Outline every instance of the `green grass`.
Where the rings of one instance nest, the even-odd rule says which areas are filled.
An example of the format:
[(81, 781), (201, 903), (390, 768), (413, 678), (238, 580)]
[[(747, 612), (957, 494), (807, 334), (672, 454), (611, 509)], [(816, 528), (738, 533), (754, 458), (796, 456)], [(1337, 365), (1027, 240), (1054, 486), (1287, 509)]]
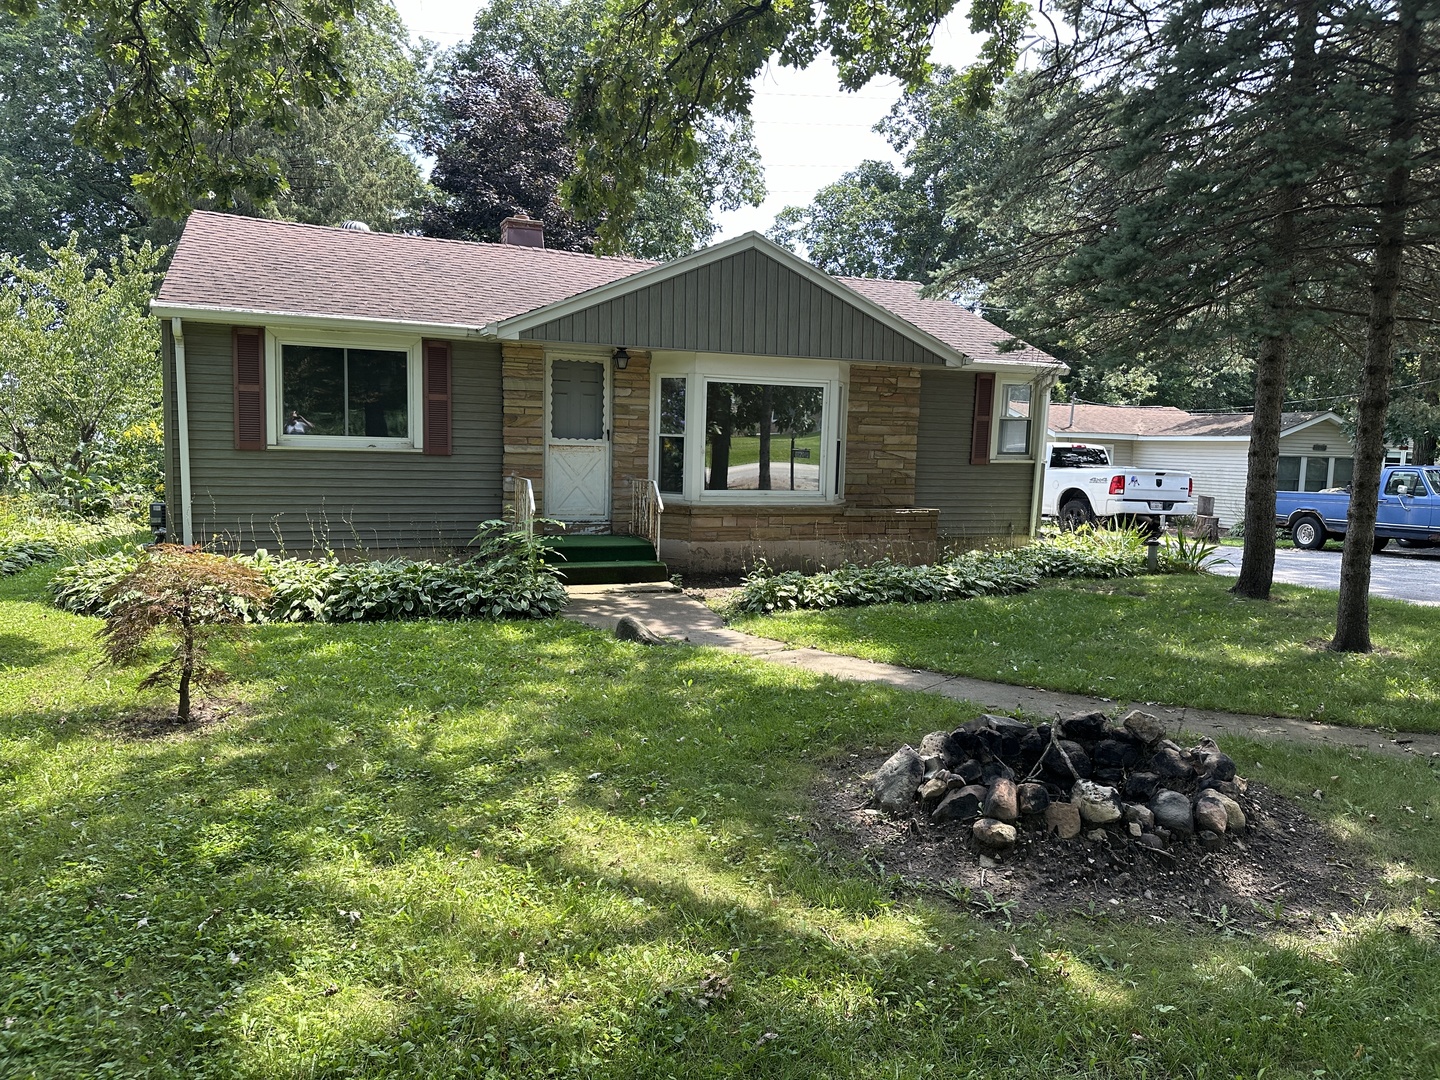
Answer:
[[(231, 661), (240, 713), (207, 731), (145, 739), (125, 735), (116, 720), (136, 703), (137, 672), (97, 668), (96, 623), (46, 606), (43, 568), (0, 583), (0, 1077), (266, 1077), (1022, 1077), (1430, 1077), (1439, 1058), (1440, 970), (1432, 922), (1440, 867), (1440, 786), (1427, 764), (1238, 743), (1232, 749), (1254, 774), (1297, 793), (1344, 771), (1346, 793), (1315, 808), (1383, 860), (1387, 876), (1365, 907), (1338, 911), (1324, 931), (1295, 926), (1268, 938), (1056, 914), (1008, 926), (985, 921), (815, 840), (809, 791), (823, 765), (960, 721), (977, 710), (936, 698), (829, 680), (731, 655), (674, 647), (649, 650), (566, 624), (425, 623), (262, 627)], [(707, 1001), (701, 982), (711, 973), (729, 979), (729, 993)]]
[(1440, 609), (1378, 599), (1371, 600), (1371, 630), (1377, 651), (1370, 655), (1334, 654), (1324, 647), (1334, 634), (1335, 593), (1278, 585), (1270, 602), (1243, 601), (1229, 595), (1230, 580), (1206, 575), (1047, 583), (1029, 594), (920, 605), (894, 605), (739, 617), (736, 626), (751, 633), (834, 652), (960, 675), (1056, 690), (1262, 715), (1287, 715), (1353, 726), (1386, 726), (1409, 731), (1440, 732)]

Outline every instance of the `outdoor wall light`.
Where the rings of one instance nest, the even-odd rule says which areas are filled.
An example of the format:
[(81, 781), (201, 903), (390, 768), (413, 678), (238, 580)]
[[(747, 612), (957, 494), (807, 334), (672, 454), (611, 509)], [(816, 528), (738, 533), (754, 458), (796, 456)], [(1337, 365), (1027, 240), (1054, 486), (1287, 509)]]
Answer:
[(628, 366), (630, 358), (628, 352), (623, 346), (615, 350), (612, 356), (616, 369), (621, 370), (625, 370)]

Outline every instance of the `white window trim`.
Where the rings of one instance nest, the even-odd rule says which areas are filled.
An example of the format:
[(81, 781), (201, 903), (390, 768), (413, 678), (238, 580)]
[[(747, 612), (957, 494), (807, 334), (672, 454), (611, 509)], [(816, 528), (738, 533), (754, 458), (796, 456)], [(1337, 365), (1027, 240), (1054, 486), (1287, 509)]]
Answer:
[[(1008, 377), (997, 375), (995, 382), (995, 396), (992, 404), (991, 443), (990, 463), (1034, 463), (1037, 449), (1035, 406), (1041, 397), (1036, 379)], [(1001, 452), (1001, 424), (1005, 419), (1006, 387), (1019, 385), (1029, 385), (1031, 398), (1031, 414), (1028, 420), (1028, 449), (1024, 454)]]
[[(660, 379), (682, 377), (686, 379), (685, 438), (682, 493), (665, 492), (666, 499), (679, 504), (722, 505), (829, 506), (843, 503), (843, 475), (837, 485), (837, 441), (839, 460), (843, 462), (846, 437), (845, 406), (848, 395), (848, 370), (845, 364), (829, 361), (803, 361), (722, 354), (698, 354), (652, 353), (650, 377), (649, 475), (659, 481), (659, 451)], [(712, 490), (704, 488), (704, 412), (709, 382), (741, 382), (761, 384), (819, 386), (823, 390), (820, 457), (820, 490), (816, 492), (792, 492), (788, 490)]]
[[(423, 452), (423, 394), (421, 357), (422, 339), (418, 336), (375, 333), (356, 334), (280, 327), (266, 330), (267, 448), (352, 451), (388, 451)], [(406, 438), (370, 438), (362, 436), (332, 436), (284, 434), (283, 427), (282, 347), (286, 345), (312, 345), (336, 348), (369, 349), (404, 352), (407, 357), (408, 429), (411, 435)]]

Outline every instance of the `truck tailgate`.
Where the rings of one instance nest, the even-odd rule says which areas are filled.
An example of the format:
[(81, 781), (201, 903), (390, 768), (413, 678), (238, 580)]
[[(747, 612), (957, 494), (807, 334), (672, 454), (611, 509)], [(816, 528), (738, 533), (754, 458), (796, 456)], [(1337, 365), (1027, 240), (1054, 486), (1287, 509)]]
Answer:
[(1144, 503), (1147, 510), (1162, 510), (1164, 503), (1175, 504), (1188, 501), (1190, 494), (1190, 477), (1188, 473), (1172, 472), (1137, 471), (1126, 473), (1124, 498), (1127, 503)]

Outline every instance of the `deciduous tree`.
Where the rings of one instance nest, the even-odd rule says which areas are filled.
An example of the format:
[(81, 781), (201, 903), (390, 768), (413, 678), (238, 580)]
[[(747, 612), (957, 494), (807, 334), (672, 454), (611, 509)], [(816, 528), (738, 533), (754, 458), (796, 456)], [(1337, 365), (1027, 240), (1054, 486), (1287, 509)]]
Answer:
[[(853, 90), (882, 74), (898, 77), (914, 88), (929, 75), (930, 35), (956, 1), (884, 0), (863, 4), (840, 0), (788, 4), (765, 0), (609, 0), (603, 21), (587, 52), (576, 97), (576, 126), (581, 136), (579, 168), (568, 190), (578, 212), (622, 221), (629, 218), (650, 174), (673, 175), (698, 161), (703, 125), (710, 120), (734, 121), (749, 115), (753, 79), (774, 56), (784, 65), (803, 69), (825, 51), (835, 59), (842, 85)], [(1012, 69), (1030, 12), (1024, 0), (975, 0), (969, 12), (972, 29), (990, 33), (981, 61), (966, 73), (971, 100), (986, 105), (993, 83)]]
[(148, 314), (159, 253), (146, 244), (135, 250), (122, 243), (120, 255), (100, 262), (94, 251), (81, 250), (74, 236), (64, 248), (46, 248), (48, 264), (38, 269), (26, 266), (11, 256), (0, 256), (0, 440), (0, 449), (32, 485), (54, 489), (87, 476), (106, 451), (120, 446), (127, 431), (158, 415), (161, 395), (158, 322)]
[(222, 206), (241, 195), (264, 203), (280, 191), (281, 177), (276, 159), (259, 146), (243, 150), (226, 138), (256, 127), (276, 131), (293, 130), (301, 106), (321, 106), (349, 94), (350, 86), (343, 50), (342, 22), (355, 14), (354, 0), (306, 0), (301, 5), (269, 0), (236, 4), (199, 0), (3, 0), (0, 9), (23, 20), (49, 14), (82, 31), (84, 40), (105, 63), (109, 78), (108, 92), (79, 118), (75, 131), (81, 141), (111, 161), (138, 150), (145, 163), (132, 177), (136, 188), (160, 215), (179, 216), (208, 194)]
[[(598, 249), (658, 259), (676, 258), (703, 245), (717, 232), (713, 212), (732, 210), (745, 203), (757, 205), (764, 196), (763, 176), (749, 118), (706, 115), (697, 120), (695, 159), (689, 166), (673, 170), (649, 170), (635, 179), (639, 185), (623, 212), (604, 210), (589, 214)], [(585, 143), (585, 135), (573, 113), (578, 71), (604, 17), (606, 0), (498, 0), (481, 9), (475, 20), (473, 37), (455, 50), (453, 72), (472, 73), (501, 62), (517, 73), (530, 76), (552, 100), (564, 103), (566, 137), (572, 149)], [(441, 108), (439, 145), (455, 130)], [(462, 190), (449, 194), (452, 207), (471, 198)], [(572, 159), (565, 170), (562, 187), (574, 180), (575, 164)], [(473, 202), (487, 197), (484, 179)]]
[(272, 592), (257, 568), (192, 547), (161, 545), (143, 553), (137, 566), (113, 587), (101, 635), (108, 658), (116, 665), (128, 664), (141, 656), (153, 638), (164, 633), (174, 641), (169, 657), (143, 679), (140, 687), (175, 686), (178, 700), (176, 720), (183, 725), (192, 719), (192, 690), (222, 685), (229, 677), (213, 660), (211, 650), (218, 639), (236, 634), (244, 626), (247, 611), (262, 607)]

